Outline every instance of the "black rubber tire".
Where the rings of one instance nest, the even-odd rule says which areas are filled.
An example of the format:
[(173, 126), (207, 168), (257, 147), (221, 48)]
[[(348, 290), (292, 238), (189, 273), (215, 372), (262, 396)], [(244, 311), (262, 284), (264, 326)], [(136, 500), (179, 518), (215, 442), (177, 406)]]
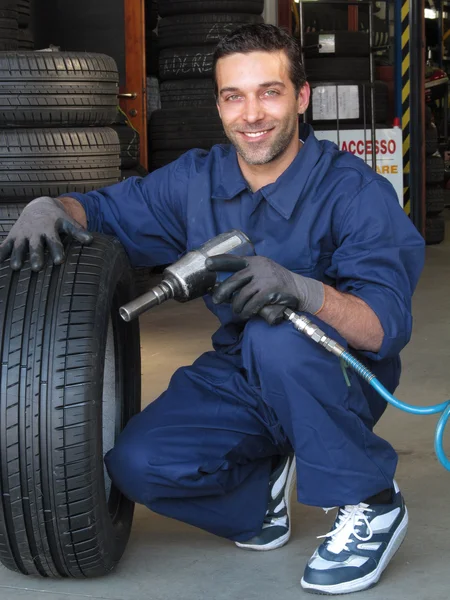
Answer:
[[(323, 58), (332, 57), (366, 57), (370, 56), (369, 34), (361, 31), (342, 31), (322, 32), (315, 33), (305, 33), (304, 38), (304, 52), (305, 58), (319, 57)], [(324, 52), (326, 46), (322, 45), (320, 48), (320, 36), (324, 35), (329, 36), (334, 35), (334, 52)]]
[(160, 150), (151, 152), (150, 159), (150, 167), (151, 171), (156, 170), (165, 166), (176, 160), (188, 150), (184, 149), (175, 151), (173, 150)]
[(31, 0), (17, 0), (18, 19), (19, 27), (24, 28), (28, 27), (30, 25), (31, 17)]
[(426, 208), (427, 214), (437, 215), (443, 211), (445, 207), (444, 200), (444, 190), (442, 186), (426, 186)]
[(165, 17), (182, 14), (196, 14), (209, 12), (220, 13), (220, 12), (233, 13), (262, 14), (264, 7), (264, 0), (162, 0), (159, 4), (159, 13), (161, 17)]
[(427, 156), (426, 159), (425, 175), (427, 184), (440, 183), (444, 182), (445, 172), (444, 159), (440, 155), (436, 154), (435, 155)]
[(151, 279), (150, 278), (153, 272), (153, 268), (142, 267), (133, 270), (135, 285), (136, 295), (138, 296), (142, 295), (148, 291), (152, 285)]
[(213, 108), (216, 104), (216, 100), (214, 94), (214, 85), (211, 79), (199, 79), (197, 80), (190, 80), (168, 81), (162, 83), (160, 87), (161, 107), (167, 109), (209, 107)]
[(15, 204), (0, 204), (0, 243), (5, 239), (12, 227), (15, 222), (19, 217), (23, 209), (26, 205), (26, 203), (19, 203)]
[(19, 31), (18, 18), (18, 14), (17, 10), (12, 10), (16, 7), (10, 3), (8, 8), (4, 8), (4, 3), (0, 3), (0, 51), (7, 51), (16, 50), (18, 47), (18, 35)]
[[(5, 240), (12, 227), (19, 217), (26, 205), (25, 203), (21, 204), (0, 204), (0, 243)], [(143, 267), (141, 268), (133, 269), (134, 280), (135, 284), (135, 296), (143, 295), (149, 288), (149, 279), (154, 268)], [(121, 178), (123, 180), (133, 176), (145, 177), (149, 172), (139, 165), (136, 170), (132, 169), (126, 171), (122, 171)]]
[(213, 145), (228, 142), (226, 137), (216, 108), (202, 108), (200, 109), (163, 109), (155, 111), (152, 115), (150, 122), (149, 129), (152, 151), (163, 150), (187, 150), (193, 148), (210, 149)]
[(438, 132), (436, 127), (434, 123), (430, 123), (430, 124), (426, 126), (425, 133), (425, 151), (427, 155), (431, 155), (435, 153), (438, 149)]
[(85, 192), (114, 184), (120, 179), (120, 145), (117, 133), (109, 128), (71, 129), (42, 129), (0, 130), (0, 202), (26, 202), (40, 196), (56, 197), (68, 192)]
[(18, 44), (19, 50), (33, 51), (35, 47), (34, 37), (32, 31), (28, 28), (20, 28), (18, 34)]
[(148, 31), (152, 31), (157, 27), (158, 21), (158, 4), (157, 0), (145, 0), (146, 27)]
[(262, 17), (257, 15), (234, 13), (229, 14), (225, 13), (208, 13), (206, 14), (182, 15), (171, 17), (167, 17), (160, 20), (158, 26), (158, 40), (160, 49), (190, 46), (215, 45), (226, 35), (245, 23), (259, 23), (263, 22)]
[[(0, 266), (0, 328), (2, 372), (0, 403), (0, 487), (2, 502), (0, 517), (0, 562), (9, 569), (32, 576), (86, 578), (108, 574), (117, 564), (127, 545), (135, 506), (112, 485), (107, 484), (103, 460), (104, 453), (130, 418), (140, 410), (140, 345), (138, 320), (126, 324), (119, 316), (118, 308), (134, 296), (133, 279), (126, 254), (118, 239), (96, 235), (91, 247), (65, 240), (66, 262), (56, 268), (49, 260), (41, 273), (32, 273), (28, 261), (20, 272), (12, 272), (8, 261)], [(103, 411), (112, 395), (118, 418), (115, 429), (107, 445), (103, 444), (106, 424)]]
[(211, 46), (187, 47), (162, 50), (159, 55), (159, 72), (161, 81), (169, 80), (192, 79), (203, 79), (212, 76), (213, 55), (216, 45)]
[(111, 127), (117, 132), (120, 143), (120, 152), (121, 164), (120, 166), (121, 170), (127, 169), (131, 169), (137, 165), (140, 160), (140, 138), (139, 133), (134, 130), (130, 127), (126, 125), (115, 125)]
[(127, 169), (123, 169), (121, 172), (121, 180), (123, 180), (127, 179), (131, 177), (139, 177), (143, 178), (147, 176), (149, 172), (146, 168), (139, 164), (134, 167), (135, 168)]
[(150, 34), (147, 34), (146, 41), (146, 68), (148, 76), (159, 76), (159, 54), (158, 37), (155, 32), (151, 31)]
[(73, 126), (103, 126), (113, 123), (117, 115), (117, 98), (119, 77), (115, 60), (105, 55), (75, 52), (24, 52), (18, 53), (6, 52), (0, 54), (0, 128), (26, 126), (38, 127)]
[(429, 245), (438, 244), (444, 241), (445, 237), (445, 219), (439, 216), (437, 217), (427, 217), (426, 220), (425, 236), (426, 244)]
[(347, 81), (369, 81), (370, 77), (370, 64), (368, 59), (363, 57), (352, 58), (342, 57), (327, 57), (324, 55), (319, 58), (311, 58), (305, 61), (305, 66), (308, 81), (312, 82)]

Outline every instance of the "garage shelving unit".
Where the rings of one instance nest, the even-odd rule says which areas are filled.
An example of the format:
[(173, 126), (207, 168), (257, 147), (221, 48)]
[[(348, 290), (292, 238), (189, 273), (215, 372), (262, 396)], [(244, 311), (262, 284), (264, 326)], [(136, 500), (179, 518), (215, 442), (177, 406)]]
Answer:
[[(408, 0), (394, 0), (391, 6), (394, 14), (395, 34), (393, 41), (395, 58), (395, 114), (403, 132), (403, 168), (405, 175), (404, 185), (405, 199), (404, 206), (418, 230), (425, 236), (425, 181), (424, 166), (425, 162), (424, 143), (425, 138), (424, 97), (424, 74), (425, 58), (423, 32), (424, 17), (422, 4)], [(292, 7), (293, 0), (278, 0), (278, 24), (292, 31), (293, 12)], [(362, 6), (363, 2), (349, 2), (348, 13), (349, 22), (357, 29), (358, 19), (358, 5)], [(303, 0), (300, 5), (313, 1), (317, 6), (322, 0)], [(333, 0), (324, 0), (330, 5)]]

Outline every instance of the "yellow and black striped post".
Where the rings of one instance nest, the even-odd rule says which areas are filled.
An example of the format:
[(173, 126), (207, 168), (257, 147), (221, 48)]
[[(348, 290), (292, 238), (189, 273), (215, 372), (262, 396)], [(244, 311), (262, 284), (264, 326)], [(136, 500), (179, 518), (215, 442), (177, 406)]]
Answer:
[(410, 0), (403, 0), (401, 10), (401, 55), (402, 63), (401, 67), (402, 71), (402, 121), (403, 143), (403, 168), (404, 190), (404, 210), (409, 216), (410, 212), (410, 189), (409, 185), (410, 167)]

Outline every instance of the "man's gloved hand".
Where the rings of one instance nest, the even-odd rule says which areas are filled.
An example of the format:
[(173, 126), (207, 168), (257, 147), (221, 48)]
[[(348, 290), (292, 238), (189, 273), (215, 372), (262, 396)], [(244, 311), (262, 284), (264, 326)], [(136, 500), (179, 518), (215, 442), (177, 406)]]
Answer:
[(0, 263), (11, 257), (10, 265), (13, 270), (19, 270), (25, 260), (27, 252), (29, 249), (31, 269), (39, 272), (44, 266), (44, 245), (47, 245), (55, 265), (61, 264), (64, 260), (64, 250), (59, 234), (64, 233), (72, 236), (82, 244), (88, 244), (92, 242), (93, 236), (85, 230), (65, 211), (64, 206), (59, 200), (48, 197), (41, 197), (31, 202), (26, 206), (5, 240), (0, 246)]
[(289, 308), (315, 314), (321, 309), (324, 301), (324, 288), (322, 282), (293, 273), (270, 259), (262, 256), (240, 257), (225, 254), (211, 257), (206, 260), (207, 269), (213, 271), (233, 272), (234, 274), (216, 287), (212, 297), (214, 303), (232, 302), (233, 309), (244, 321), (256, 315), (265, 307), (270, 307), (263, 311), (264, 318), (271, 324), (276, 324), (282, 321), (284, 308)]

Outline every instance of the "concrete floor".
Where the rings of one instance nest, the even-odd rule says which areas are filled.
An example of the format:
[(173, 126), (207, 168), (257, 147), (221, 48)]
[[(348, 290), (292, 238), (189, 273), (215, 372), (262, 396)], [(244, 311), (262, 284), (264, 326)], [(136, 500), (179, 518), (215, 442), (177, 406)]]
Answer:
[[(318, 543), (316, 536), (327, 532), (333, 519), (331, 512), (326, 517), (322, 510), (296, 504), (293, 513), (293, 533), (290, 543), (280, 550), (261, 554), (238, 549), (231, 543), (185, 525), (157, 516), (141, 506), (137, 508), (131, 540), (126, 553), (117, 570), (109, 576), (98, 580), (46, 580), (24, 577), (0, 568), (0, 600), (78, 600), (85, 598), (117, 600), (271, 600), (278, 598), (289, 600), (311, 597), (302, 591), (299, 584), (305, 564)], [(450, 519), (447, 504), (450, 498), (450, 476), (436, 460), (433, 449), (433, 434), (437, 417), (417, 417), (389, 408), (376, 430), (394, 445), (400, 455), (397, 479), (406, 499), (410, 514), (410, 528), (405, 542), (389, 566), (378, 587), (352, 596), (369, 600), (448, 600), (450, 580), (448, 568)], [(445, 244), (427, 248), (427, 263), (414, 300), (415, 325), (412, 341), (403, 353), (404, 373), (397, 397), (414, 404), (432, 404), (450, 398), (450, 305), (449, 301), (450, 263), (450, 226)], [(143, 316), (143, 399), (145, 406), (164, 390), (173, 371), (179, 366), (189, 364), (203, 351), (210, 348), (210, 335), (216, 327), (215, 320), (198, 301), (185, 305), (169, 304)], [(450, 455), (450, 443), (447, 435), (447, 450)]]

